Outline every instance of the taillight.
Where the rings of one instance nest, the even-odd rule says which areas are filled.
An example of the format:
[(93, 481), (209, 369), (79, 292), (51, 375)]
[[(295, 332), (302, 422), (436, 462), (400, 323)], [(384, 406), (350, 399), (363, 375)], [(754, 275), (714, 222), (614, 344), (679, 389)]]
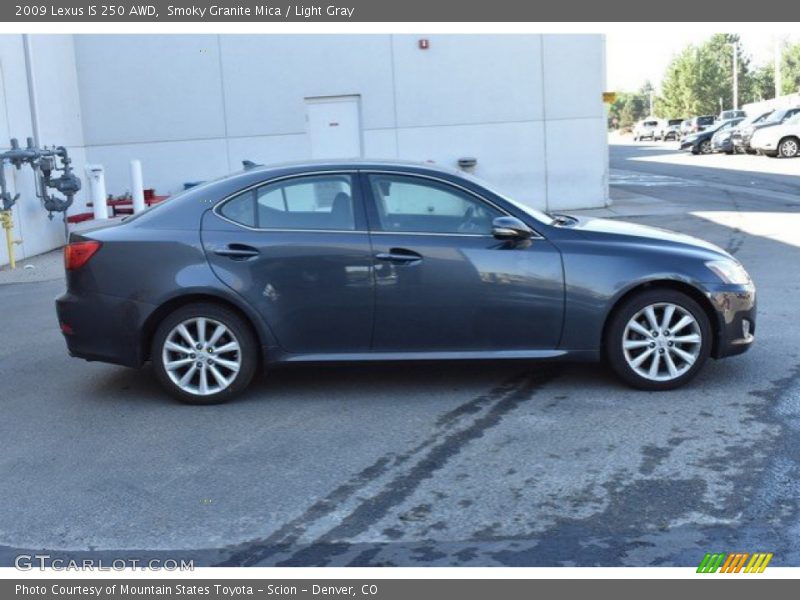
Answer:
[(77, 270), (83, 267), (100, 248), (102, 244), (98, 241), (82, 241), (80, 242), (74, 242), (69, 244), (64, 247), (64, 262), (66, 271)]

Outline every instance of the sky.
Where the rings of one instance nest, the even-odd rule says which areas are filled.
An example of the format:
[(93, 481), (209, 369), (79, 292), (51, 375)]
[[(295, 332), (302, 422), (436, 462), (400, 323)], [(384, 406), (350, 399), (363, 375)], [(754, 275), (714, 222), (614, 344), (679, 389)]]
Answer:
[[(668, 32), (658, 31), (664, 24), (652, 24), (657, 31), (632, 31), (628, 33), (606, 33), (607, 71), (607, 90), (612, 91), (636, 91), (649, 79), (659, 90), (663, 75), (672, 58), (689, 44), (700, 44), (716, 31), (674, 31)], [(791, 42), (800, 42), (800, 36), (796, 33), (780, 33), (776, 35), (764, 33), (739, 33), (744, 51), (750, 56), (753, 65), (772, 64), (774, 55), (775, 37)]]

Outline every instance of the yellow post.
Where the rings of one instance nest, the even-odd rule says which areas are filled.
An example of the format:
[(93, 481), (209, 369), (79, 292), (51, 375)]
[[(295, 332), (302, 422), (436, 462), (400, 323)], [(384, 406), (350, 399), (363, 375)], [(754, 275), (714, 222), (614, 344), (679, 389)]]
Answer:
[(9, 210), (2, 210), (0, 213), (0, 221), (5, 232), (10, 269), (15, 269), (14, 243), (13, 236), (13, 227), (12, 212)]

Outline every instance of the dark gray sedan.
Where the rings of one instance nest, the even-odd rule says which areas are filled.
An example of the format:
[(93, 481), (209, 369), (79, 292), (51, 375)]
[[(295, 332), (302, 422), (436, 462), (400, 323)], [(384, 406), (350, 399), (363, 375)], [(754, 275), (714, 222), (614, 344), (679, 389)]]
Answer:
[(180, 400), (201, 405), (224, 401), (245, 389), (260, 366), (297, 362), (443, 359), (526, 359), (605, 360), (624, 381), (643, 390), (671, 390), (693, 378), (708, 357), (720, 358), (744, 352), (752, 344), (755, 327), (755, 288), (743, 266), (721, 248), (685, 235), (616, 221), (546, 214), (510, 200), (468, 176), (429, 166), (391, 162), (327, 162), (253, 168), (191, 189), (122, 223), (72, 236), (65, 252), (68, 291), (56, 300), (59, 322), (72, 356), (138, 367), (150, 360), (161, 383)]

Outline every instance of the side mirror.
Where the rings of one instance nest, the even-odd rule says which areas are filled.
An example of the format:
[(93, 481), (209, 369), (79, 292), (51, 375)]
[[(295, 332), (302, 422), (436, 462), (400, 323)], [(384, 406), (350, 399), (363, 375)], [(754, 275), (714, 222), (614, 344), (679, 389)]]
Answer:
[(492, 223), (492, 234), (497, 239), (504, 240), (517, 239), (522, 240), (531, 238), (533, 234), (532, 230), (524, 223), (516, 217), (508, 216), (502, 216), (494, 219)]

